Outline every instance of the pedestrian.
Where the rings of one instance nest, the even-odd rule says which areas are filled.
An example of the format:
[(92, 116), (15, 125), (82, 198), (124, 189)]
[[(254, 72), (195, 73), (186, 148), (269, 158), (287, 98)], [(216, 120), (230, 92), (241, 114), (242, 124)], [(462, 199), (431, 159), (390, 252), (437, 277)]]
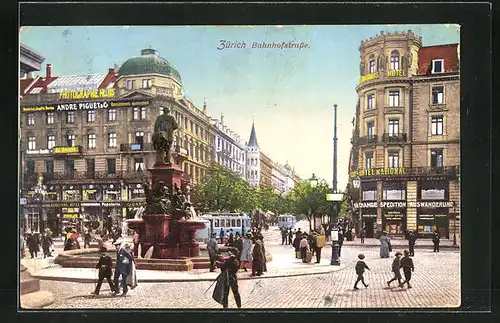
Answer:
[(395, 254), (395, 258), (392, 264), (392, 272), (394, 273), (394, 277), (391, 280), (387, 281), (387, 284), (390, 288), (390, 285), (392, 282), (397, 280), (398, 281), (398, 285), (401, 285), (401, 279), (402, 279), (400, 271), (401, 265), (401, 258), (402, 254), (400, 252), (396, 252)]
[(22, 260), (25, 256), (25, 238), (23, 234), (20, 234), (20, 257)]
[(262, 272), (267, 272), (267, 264), (266, 253), (264, 239), (262, 234), (258, 234), (257, 238), (261, 241), (262, 245), (263, 260), (262, 265)]
[(98, 271), (98, 281), (94, 291), (90, 294), (99, 295), (100, 289), (102, 285), (103, 280), (106, 278), (110, 288), (111, 293), (113, 293), (115, 289), (114, 288), (112, 278), (111, 279), (112, 274), (112, 270), (113, 262), (110, 256), (106, 254), (107, 248), (103, 247), (99, 249), (101, 254), (98, 262), (95, 267)]
[(356, 262), (355, 269), (357, 276), (357, 278), (354, 285), (354, 290), (358, 290), (357, 284), (361, 281), (363, 285), (364, 285), (366, 289), (369, 285), (365, 283), (363, 274), (364, 276), (365, 269), (370, 270), (366, 263), (362, 260), (366, 257), (362, 254), (359, 254), (358, 257), (360, 260)]
[(315, 255), (316, 243), (316, 239), (314, 233), (315, 233), (313, 229), (307, 237), (308, 243), (310, 247), (310, 250), (313, 257)]
[(282, 228), (281, 231), (282, 241), (282, 245), (285, 245), (287, 238), (287, 230), (284, 228)]
[(360, 232), (360, 236), (361, 244), (364, 244), (366, 235), (366, 226), (363, 226)]
[(303, 263), (307, 263), (307, 251), (310, 251), (310, 247), (307, 238), (307, 234), (304, 234), (302, 239), (300, 242), (300, 248), (301, 258)]
[(321, 257), (321, 253), (323, 245), (324, 247), (325, 241), (325, 236), (323, 235), (318, 235), (316, 231), (315, 238), (315, 247), (316, 263), (320, 263)]
[(414, 257), (414, 252), (415, 244), (417, 239), (416, 234), (412, 231), (410, 229), (408, 236), (409, 250), (410, 256)]
[(412, 259), (409, 255), (409, 251), (408, 250), (404, 250), (404, 256), (401, 260), (401, 267), (403, 271), (405, 277), (405, 281), (399, 285), (402, 289), (403, 288), (405, 283), (407, 284), (408, 288), (413, 288), (410, 284), (411, 277), (411, 273), (414, 272), (414, 265)]
[(434, 246), (434, 248), (433, 252), (439, 252), (440, 236), (440, 235), (437, 229), (433, 235), (432, 241)]
[(235, 301), (238, 308), (241, 308), (241, 297), (239, 291), (237, 276), (237, 272), (239, 268), (239, 263), (237, 259), (237, 253), (238, 251), (234, 248), (229, 248), (229, 257), (225, 258), (223, 262), (219, 264), (220, 269), (223, 276), (224, 286), (224, 291), (222, 301), (223, 308), (228, 308), (228, 301), (230, 289), (232, 290)]
[(89, 249), (90, 247), (91, 235), (88, 229), (87, 229), (84, 234), (84, 249), (88, 247)]
[(252, 236), (250, 232), (248, 232), (242, 242), (242, 250), (240, 254), (240, 265), (244, 270), (246, 273), (247, 269), (252, 261), (252, 248), (253, 244), (252, 240)]
[(380, 239), (381, 246), (380, 247), (380, 257), (383, 258), (389, 258), (390, 254), (391, 245), (390, 243), (390, 239), (387, 235), (387, 232), (383, 231), (381, 236)]
[(217, 256), (219, 253), (219, 248), (218, 243), (216, 237), (216, 233), (212, 233), (212, 238), (208, 241), (207, 246), (207, 250), (209, 254), (210, 266), (210, 272), (214, 272), (215, 270), (215, 265)]
[(264, 266), (263, 263), (265, 260), (265, 256), (263, 248), (263, 244), (261, 240), (258, 238), (261, 236), (254, 236), (253, 240), (254, 246), (252, 252), (252, 272), (251, 276), (260, 276), (262, 275)]
[(224, 245), (232, 247), (234, 246), (234, 236), (233, 231), (231, 228), (228, 232), (228, 234), (227, 243)]
[(117, 251), (117, 255), (116, 259), (117, 259), (115, 270), (114, 279), (114, 285), (115, 289), (113, 294), (116, 295), (119, 293), (119, 280), (121, 276), (121, 283), (123, 288), (123, 292), (120, 296), (126, 296), (128, 290), (126, 282), (127, 281), (127, 277), (130, 273), (131, 269), (132, 258), (125, 248), (125, 247), (120, 240), (115, 241), (115, 246)]
[(243, 240), (239, 232), (236, 232), (235, 237), (234, 243), (234, 247), (238, 250), (238, 261), (240, 261), (240, 259), (243, 247)]
[(219, 233), (220, 241), (221, 244), (224, 244), (224, 233), (225, 233), (223, 229), (224, 228), (221, 228)]
[(339, 228), (338, 233), (339, 252), (339, 258), (341, 255), (341, 250), (343, 245), (344, 239), (344, 233), (342, 229), (343, 228)]
[(30, 254), (32, 259), (35, 258), (37, 258), (37, 255), (39, 251), (39, 244), (37, 240), (35, 235), (30, 233), (29, 235), (28, 233), (27, 243)]
[(43, 258), (50, 257), (52, 257), (50, 250), (51, 246), (52, 246), (53, 242), (51, 237), (47, 235), (47, 232), (43, 232), (41, 240), (41, 242), (43, 253)]
[(126, 284), (126, 285), (132, 289), (134, 289), (138, 284), (136, 272), (136, 267), (135, 258), (131, 249), (131, 247), (129, 244), (125, 244), (125, 248), (131, 257), (132, 261), (131, 262), (131, 266), (129, 275), (127, 275)]
[(293, 233), (291, 227), (288, 231), (288, 243), (286, 244), (291, 245), (292, 245), (293, 239)]

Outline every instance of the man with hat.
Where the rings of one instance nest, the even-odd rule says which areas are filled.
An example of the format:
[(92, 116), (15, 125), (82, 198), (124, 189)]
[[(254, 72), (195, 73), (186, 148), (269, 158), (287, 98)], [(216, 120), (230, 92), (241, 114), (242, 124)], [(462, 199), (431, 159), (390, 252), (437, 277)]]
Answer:
[(223, 263), (222, 261), (219, 266), (221, 270), (224, 277), (224, 292), (222, 302), (223, 308), (228, 308), (228, 298), (230, 289), (232, 290), (234, 298), (238, 308), (241, 308), (241, 297), (239, 293), (239, 289), (237, 277), (237, 272), (239, 268), (239, 261), (237, 260), (238, 254), (238, 250), (233, 247), (228, 248), (229, 252), (229, 257), (225, 258)]
[(129, 252), (127, 252), (126, 247), (127, 244), (122, 246), (122, 240), (117, 240), (114, 244), (116, 248), (117, 252), (117, 258), (116, 256), (117, 261), (115, 269), (114, 281), (114, 285), (115, 289), (114, 294), (115, 295), (119, 293), (119, 281), (120, 275), (122, 280), (123, 291), (122, 296), (126, 296), (128, 290), (126, 280), (127, 282), (127, 277), (130, 273), (131, 269), (132, 258)]
[(209, 254), (210, 264), (210, 272), (214, 272), (215, 270), (215, 266), (216, 258), (219, 253), (219, 248), (218, 243), (216, 237), (216, 233), (212, 233), (211, 235), (211, 239), (208, 241), (207, 245), (207, 249)]
[(365, 283), (363, 274), (364, 276), (365, 269), (370, 270), (366, 263), (362, 260), (366, 257), (362, 254), (359, 254), (358, 257), (359, 261), (356, 263), (355, 268), (356, 273), (358, 277), (357, 278), (355, 282), (354, 289), (354, 290), (358, 290), (357, 284), (361, 281), (363, 285), (364, 285), (366, 289), (369, 285)]
[(415, 234), (411, 229), (409, 232), (408, 238), (409, 250), (410, 256), (414, 257), (414, 250), (417, 238)]
[(98, 271), (98, 281), (95, 290), (90, 294), (99, 295), (100, 289), (104, 278), (106, 278), (110, 288), (111, 292), (115, 291), (111, 277), (112, 275), (112, 260), (110, 256), (105, 254), (107, 250), (105, 247), (101, 247), (100, 250), (101, 255), (99, 261), (95, 267)]
[(390, 288), (390, 285), (392, 282), (397, 280), (398, 281), (398, 285), (401, 285), (401, 281), (402, 277), (400, 272), (401, 262), (401, 258), (402, 254), (400, 252), (396, 252), (395, 254), (395, 258), (392, 264), (392, 272), (394, 273), (394, 277), (391, 280), (387, 281), (387, 284)]

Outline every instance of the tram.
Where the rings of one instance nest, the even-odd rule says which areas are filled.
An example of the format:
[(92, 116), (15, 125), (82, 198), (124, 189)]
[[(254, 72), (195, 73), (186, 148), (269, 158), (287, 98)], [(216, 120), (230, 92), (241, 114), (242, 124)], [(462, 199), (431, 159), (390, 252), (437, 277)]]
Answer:
[(292, 229), (295, 227), (297, 220), (296, 222), (296, 217), (292, 215), (279, 215), (278, 218), (278, 225), (279, 229)]
[(212, 233), (216, 233), (218, 239), (222, 228), (225, 237), (230, 230), (235, 235), (237, 232), (241, 235), (243, 235), (251, 230), (251, 220), (249, 216), (243, 213), (214, 213), (210, 214), (204, 214), (200, 217), (205, 223), (205, 228), (196, 232), (195, 238), (196, 240), (205, 242), (208, 241)]

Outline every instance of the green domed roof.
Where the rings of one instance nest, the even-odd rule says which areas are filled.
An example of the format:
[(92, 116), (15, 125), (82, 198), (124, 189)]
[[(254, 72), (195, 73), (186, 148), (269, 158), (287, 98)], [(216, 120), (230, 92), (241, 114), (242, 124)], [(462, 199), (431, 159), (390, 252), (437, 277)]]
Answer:
[(145, 74), (160, 74), (172, 77), (180, 83), (182, 83), (180, 75), (176, 69), (166, 60), (159, 56), (159, 52), (153, 49), (142, 49), (141, 52), (141, 56), (131, 58), (121, 65), (118, 72), (118, 76), (136, 75)]

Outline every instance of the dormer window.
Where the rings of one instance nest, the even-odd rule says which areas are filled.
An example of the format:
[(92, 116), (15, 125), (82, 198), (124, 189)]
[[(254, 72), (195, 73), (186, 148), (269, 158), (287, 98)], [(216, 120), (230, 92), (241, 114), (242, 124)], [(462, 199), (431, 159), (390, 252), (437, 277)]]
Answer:
[(439, 73), (443, 73), (444, 71), (444, 59), (434, 59), (436, 60), (432, 60), (432, 68), (431, 72), (432, 74)]

